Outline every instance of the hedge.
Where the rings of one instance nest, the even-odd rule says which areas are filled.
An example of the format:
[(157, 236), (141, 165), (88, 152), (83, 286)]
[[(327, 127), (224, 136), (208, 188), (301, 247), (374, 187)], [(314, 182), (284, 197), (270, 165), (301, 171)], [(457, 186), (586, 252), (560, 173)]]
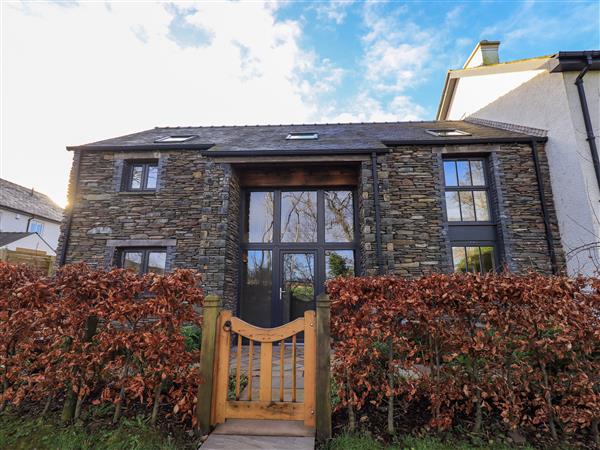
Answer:
[(326, 286), (332, 302), (332, 334), (335, 352), (333, 373), (341, 402), (338, 408), (346, 412), (351, 429), (355, 426), (357, 412), (365, 418), (387, 409), (387, 431), (393, 433), (400, 418), (412, 418), (427, 429), (446, 430), (469, 424), (478, 433), (485, 425), (546, 432), (554, 439), (576, 433), (590, 433), (597, 444), (600, 415), (600, 280), (503, 273), (498, 274), (438, 274), (411, 280), (392, 277), (340, 278), (332, 280)]
[(199, 348), (186, 349), (186, 337), (181, 331), (185, 324), (201, 325), (201, 317), (198, 312), (204, 297), (197, 274), (189, 270), (179, 270), (164, 276), (150, 274), (142, 276), (122, 269), (94, 270), (84, 264), (61, 267), (55, 277), (45, 277), (24, 266), (16, 266), (0, 262), (0, 374), (2, 385), (0, 410), (9, 405), (17, 407), (25, 402), (36, 402), (44, 407), (43, 414), (56, 402), (62, 402), (62, 419), (67, 422), (80, 417), (83, 408), (90, 405), (113, 404), (114, 408), (113, 422), (117, 422), (127, 407), (135, 408), (137, 414), (144, 413), (154, 425), (160, 414), (191, 425), (195, 424), (194, 404), (199, 380), (197, 367), (193, 364), (199, 360)]

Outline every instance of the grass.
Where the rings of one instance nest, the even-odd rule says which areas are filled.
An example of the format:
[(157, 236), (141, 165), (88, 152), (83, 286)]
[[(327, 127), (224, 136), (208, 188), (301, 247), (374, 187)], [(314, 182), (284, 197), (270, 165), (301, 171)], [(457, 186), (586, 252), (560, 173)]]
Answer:
[[(326, 447), (326, 450), (508, 450), (514, 448), (500, 444), (494, 444), (478, 446), (465, 442), (443, 442), (437, 438), (431, 437), (420, 438), (409, 436), (401, 437), (395, 440), (397, 443), (390, 446), (384, 446), (368, 435), (354, 434), (343, 434), (330, 441)], [(532, 447), (517, 447), (526, 450), (532, 450)]]
[(46, 420), (25, 418), (2, 414), (0, 418), (0, 448), (4, 449), (25, 450), (53, 450), (57, 449), (66, 450), (174, 450), (181, 447), (177, 446), (173, 440), (153, 430), (142, 419), (124, 419), (118, 427), (97, 429), (92, 433), (82, 426), (75, 425), (67, 427), (61, 426), (51, 418)]

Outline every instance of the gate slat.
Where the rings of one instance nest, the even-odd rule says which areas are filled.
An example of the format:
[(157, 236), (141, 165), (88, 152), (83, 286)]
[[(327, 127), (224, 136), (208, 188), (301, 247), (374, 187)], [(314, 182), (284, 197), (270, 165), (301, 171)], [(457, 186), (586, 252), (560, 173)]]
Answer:
[(261, 342), (260, 360), (260, 401), (272, 402), (272, 342)]
[(297, 370), (296, 355), (296, 336), (295, 334), (292, 338), (292, 402), (296, 402), (296, 379), (297, 375), (296, 374)]
[(242, 345), (242, 336), (238, 334), (237, 350), (236, 363), (236, 378), (235, 395), (235, 399), (238, 400), (240, 399), (240, 395), (241, 373), (241, 367)]
[(285, 349), (284, 344), (285, 340), (281, 340), (283, 341), (280, 341), (280, 374), (279, 372), (280, 378), (280, 387), (279, 392), (280, 402), (284, 402), (284, 367), (285, 363), (284, 354)]
[(249, 343), (248, 370), (248, 401), (252, 401), (252, 393), (253, 385), (252, 387), (253, 375), (253, 340), (249, 339)]

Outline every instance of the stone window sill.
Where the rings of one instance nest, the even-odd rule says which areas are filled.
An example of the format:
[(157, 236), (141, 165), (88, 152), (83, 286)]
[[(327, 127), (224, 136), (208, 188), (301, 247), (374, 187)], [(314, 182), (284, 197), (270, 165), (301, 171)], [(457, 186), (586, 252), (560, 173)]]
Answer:
[(129, 196), (129, 195), (134, 196), (155, 196), (157, 195), (157, 191), (120, 191), (119, 190), (118, 195)]

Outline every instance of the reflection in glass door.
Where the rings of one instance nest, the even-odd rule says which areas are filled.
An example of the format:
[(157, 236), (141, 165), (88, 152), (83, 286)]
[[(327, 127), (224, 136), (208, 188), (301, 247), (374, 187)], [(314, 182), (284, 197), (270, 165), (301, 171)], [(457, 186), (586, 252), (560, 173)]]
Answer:
[(303, 316), (305, 311), (314, 309), (315, 295), (315, 254), (311, 252), (282, 252), (282, 259), (280, 293), (280, 303), (282, 323), (286, 323)]
[(242, 198), (241, 249), (239, 313), (242, 319), (260, 327), (272, 327), (284, 324), (302, 316), (306, 310), (314, 309), (316, 296), (325, 291), (325, 280), (340, 276), (353, 276), (357, 270), (357, 258), (355, 254), (358, 245), (356, 207), (356, 195), (352, 189), (307, 189), (246, 190)]

